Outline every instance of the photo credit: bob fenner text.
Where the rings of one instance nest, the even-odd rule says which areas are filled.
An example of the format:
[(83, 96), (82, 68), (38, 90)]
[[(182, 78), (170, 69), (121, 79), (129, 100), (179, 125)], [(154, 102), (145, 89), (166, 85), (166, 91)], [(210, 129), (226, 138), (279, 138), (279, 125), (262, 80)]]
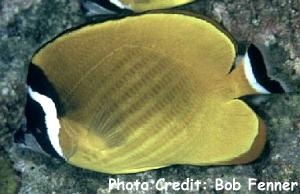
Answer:
[(295, 181), (280, 181), (276, 180), (268, 181), (260, 181), (255, 178), (247, 178), (245, 182), (244, 178), (243, 181), (233, 178), (229, 180), (224, 178), (217, 178), (212, 181), (203, 180), (188, 178), (179, 181), (173, 180), (168, 180), (165, 178), (160, 178), (156, 180), (151, 179), (147, 181), (142, 181), (137, 179), (133, 181), (124, 181), (119, 178), (108, 178), (108, 192), (115, 190), (122, 191), (197, 191), (204, 190), (227, 191), (238, 191), (242, 189), (252, 191), (258, 191), (267, 192), (265, 191), (274, 192), (284, 192), (289, 191), (287, 192), (299, 191), (299, 182)]

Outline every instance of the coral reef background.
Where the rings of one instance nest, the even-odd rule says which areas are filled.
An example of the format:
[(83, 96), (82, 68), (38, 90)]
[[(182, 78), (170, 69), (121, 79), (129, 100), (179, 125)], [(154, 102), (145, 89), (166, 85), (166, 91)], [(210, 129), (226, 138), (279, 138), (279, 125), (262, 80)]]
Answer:
[[(25, 119), (23, 115), (24, 104), (26, 100), (25, 83), (28, 63), (33, 53), (44, 43), (59, 33), (74, 26), (82, 25), (90, 20), (82, 11), (79, 0), (0, 0), (0, 144), (6, 151), (0, 151), (0, 166), (6, 165), (9, 170), (12, 163), (15, 170), (4, 171), (0, 167), (0, 193), (14, 193), (14, 190), (4, 190), (10, 187), (18, 188), (18, 192), (22, 194), (29, 193), (33, 194), (48, 193), (66, 194), (71, 193), (108, 193), (108, 177), (119, 178), (123, 181), (133, 181), (137, 179), (152, 182), (160, 178), (165, 178), (170, 181), (178, 181), (189, 178), (205, 180), (210, 184), (216, 177), (221, 177), (225, 180), (238, 179), (243, 184), (250, 176), (263, 181), (300, 181), (300, 66), (300, 2), (296, 0), (249, 1), (217, 0), (200, 0), (176, 9), (193, 11), (208, 16), (225, 26), (239, 42), (252, 42), (260, 48), (266, 59), (268, 66), (268, 71), (271, 76), (283, 83), (290, 93), (286, 94), (262, 95), (247, 99), (266, 121), (268, 128), (268, 142), (264, 153), (256, 162), (247, 165), (210, 167), (176, 166), (142, 173), (127, 175), (116, 175), (112, 176), (80, 169), (69, 165), (64, 162), (14, 145), (11, 140), (13, 132), (23, 127)], [(205, 190), (197, 191), (193, 193), (211, 193), (215, 190), (210, 187)], [(244, 193), (256, 193), (256, 191), (248, 191), (247, 187), (243, 187), (239, 192)], [(125, 193), (122, 191), (115, 191), (112, 193)], [(154, 190), (146, 193), (159, 193)], [(163, 193), (174, 193), (171, 191), (164, 191)], [(11, 177), (6, 180), (2, 177)], [(131, 193), (143, 193), (134, 191)]]

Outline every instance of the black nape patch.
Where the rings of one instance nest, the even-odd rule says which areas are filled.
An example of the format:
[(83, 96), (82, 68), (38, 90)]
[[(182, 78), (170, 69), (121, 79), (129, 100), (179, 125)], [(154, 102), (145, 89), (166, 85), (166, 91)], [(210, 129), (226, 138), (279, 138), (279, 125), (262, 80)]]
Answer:
[(250, 61), (253, 73), (258, 83), (270, 92), (273, 93), (283, 93), (285, 92), (283, 88), (280, 83), (274, 80), (273, 80), (269, 77), (268, 76), (265, 64), (265, 62), (261, 53), (257, 47), (255, 45), (251, 44), (248, 49), (248, 54)]
[(63, 116), (64, 114), (64, 109), (63, 104), (62, 104), (58, 94), (55, 89), (51, 83), (47, 78), (44, 73), (38, 66), (31, 63), (29, 66), (27, 78), (27, 85), (29, 85), (32, 89), (32, 90), (37, 92), (48, 97), (52, 99), (55, 104), (57, 111), (58, 118)]
[(52, 156), (60, 158), (60, 157), (53, 147), (50, 141), (47, 131), (47, 129), (45, 121), (45, 114), (40, 104), (32, 99), (28, 93), (27, 98), (27, 102), (25, 108), (25, 114), (27, 121), (27, 130), (29, 130), (25, 132), (21, 131), (15, 135), (15, 140), (21, 140), (21, 142), (23, 137), (24, 139), (24, 133), (30, 133), (35, 137), (37, 141), (44, 151), (51, 155)]

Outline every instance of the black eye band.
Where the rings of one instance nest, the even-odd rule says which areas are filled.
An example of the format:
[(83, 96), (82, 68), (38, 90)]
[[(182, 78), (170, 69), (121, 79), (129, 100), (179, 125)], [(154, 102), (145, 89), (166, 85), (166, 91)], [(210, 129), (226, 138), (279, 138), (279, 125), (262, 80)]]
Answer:
[[(125, 12), (123, 11), (125, 10), (118, 7), (118, 6), (112, 3), (108, 0), (89, 0), (87, 1), (93, 2), (104, 8), (108, 10), (113, 11), (117, 13)], [(82, 8), (84, 8), (83, 6)], [(127, 11), (129, 11), (128, 9)]]
[(261, 53), (255, 45), (251, 44), (248, 49), (248, 53), (252, 69), (254, 75), (258, 83), (272, 93), (283, 93), (285, 92), (283, 88), (280, 83), (274, 80), (273, 80), (269, 77), (268, 76), (265, 64), (265, 62)]

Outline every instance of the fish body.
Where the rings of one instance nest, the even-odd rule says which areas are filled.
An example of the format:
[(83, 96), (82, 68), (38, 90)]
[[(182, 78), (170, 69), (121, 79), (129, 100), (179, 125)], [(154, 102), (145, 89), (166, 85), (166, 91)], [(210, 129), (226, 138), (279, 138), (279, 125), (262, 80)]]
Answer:
[[(240, 164), (249, 162), (257, 158), (262, 151), (265, 143), (265, 124), (245, 102), (238, 97), (259, 93), (250, 83), (246, 71), (250, 61), (245, 58), (232, 70), (237, 54), (235, 43), (231, 36), (214, 23), (202, 18), (175, 13), (150, 13), (88, 25), (63, 34), (46, 44), (33, 56), (28, 75), (29, 92), (26, 113), (29, 128), (42, 130), (48, 138), (49, 143), (48, 151), (53, 152), (62, 157), (69, 163), (87, 169), (114, 174), (139, 172), (177, 164), (206, 165)], [(41, 111), (44, 120), (31, 119), (39, 117)]]
[(162, 0), (164, 1), (158, 0), (109, 0), (109, 1), (117, 6), (122, 9), (127, 9), (132, 10), (136, 12), (141, 12), (150, 10), (163, 9), (170, 8), (186, 4), (195, 1), (193, 0)]

